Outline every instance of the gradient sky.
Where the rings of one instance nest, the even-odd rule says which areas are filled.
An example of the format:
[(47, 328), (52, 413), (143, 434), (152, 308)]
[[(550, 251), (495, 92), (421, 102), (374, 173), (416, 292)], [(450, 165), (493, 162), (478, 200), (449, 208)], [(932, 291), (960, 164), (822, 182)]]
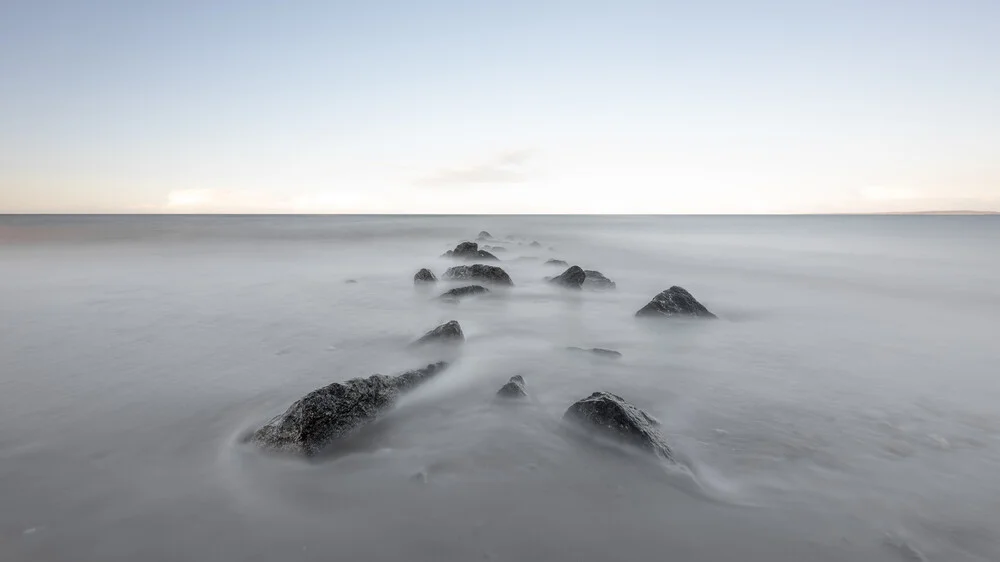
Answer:
[(948, 209), (1000, 210), (1000, 2), (993, 0), (893, 0), (519, 1), (354, 0), (349, 2), (0, 0), (0, 212), (612, 212), (657, 213), (855, 212)]

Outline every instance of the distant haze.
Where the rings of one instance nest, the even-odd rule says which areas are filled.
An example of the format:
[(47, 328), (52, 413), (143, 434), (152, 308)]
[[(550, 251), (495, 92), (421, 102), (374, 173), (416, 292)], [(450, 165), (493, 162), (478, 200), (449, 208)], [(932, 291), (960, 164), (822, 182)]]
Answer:
[(842, 213), (1000, 210), (1000, 3), (989, 0), (689, 1), (554, 2), (378, 1), (365, 2), (147, 1), (11, 1), (0, 4), (0, 212), (219, 213)]

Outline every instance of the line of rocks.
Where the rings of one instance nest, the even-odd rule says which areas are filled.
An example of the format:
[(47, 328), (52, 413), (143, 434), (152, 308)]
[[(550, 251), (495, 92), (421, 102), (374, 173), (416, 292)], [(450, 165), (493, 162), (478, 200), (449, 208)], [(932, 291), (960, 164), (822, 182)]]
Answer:
[[(310, 457), (317, 455), (334, 443), (353, 434), (393, 407), (401, 395), (423, 384), (448, 368), (448, 363), (442, 361), (394, 376), (378, 374), (330, 384), (307, 394), (251, 434), (248, 440), (261, 449)], [(666, 460), (673, 460), (673, 454), (658, 430), (659, 421), (616, 394), (596, 392), (570, 405), (562, 417), (592, 434), (626, 443)], [(684, 288), (674, 286), (657, 295), (634, 315), (638, 317), (662, 317), (682, 316), (716, 318)], [(450, 267), (443, 275), (444, 279), (476, 281), (491, 285), (514, 286), (510, 276), (500, 267), (481, 264)], [(596, 288), (614, 288), (616, 284), (601, 273), (574, 265), (548, 281), (563, 287), (579, 289), (589, 284)], [(458, 321), (451, 320), (427, 332), (410, 345), (416, 346), (462, 344), (466, 339)], [(528, 398), (525, 380), (521, 375), (515, 375), (497, 391), (497, 398), (517, 400)], [(497, 259), (473, 242), (464, 242), (444, 255), (461, 259)], [(440, 297), (446, 300), (456, 300), (464, 296), (486, 293), (490, 290), (480, 284), (451, 289)], [(569, 347), (569, 351), (584, 352), (610, 358), (620, 358), (620, 352), (606, 349)], [(436, 283), (437, 277), (426, 267), (414, 275), (414, 284)], [(481, 231), (479, 240), (493, 240), (489, 232)], [(548, 265), (566, 265), (560, 260), (549, 260)]]

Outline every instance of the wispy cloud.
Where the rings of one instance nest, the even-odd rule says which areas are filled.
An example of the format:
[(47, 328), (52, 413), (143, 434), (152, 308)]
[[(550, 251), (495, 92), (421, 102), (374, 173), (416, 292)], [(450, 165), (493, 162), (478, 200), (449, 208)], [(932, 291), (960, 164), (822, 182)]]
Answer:
[(528, 181), (533, 175), (530, 165), (536, 154), (534, 150), (528, 149), (521, 149), (502, 153), (484, 162), (465, 167), (440, 169), (423, 178), (418, 179), (413, 183), (422, 187), (459, 187), (483, 184), (494, 184), (517, 183)]

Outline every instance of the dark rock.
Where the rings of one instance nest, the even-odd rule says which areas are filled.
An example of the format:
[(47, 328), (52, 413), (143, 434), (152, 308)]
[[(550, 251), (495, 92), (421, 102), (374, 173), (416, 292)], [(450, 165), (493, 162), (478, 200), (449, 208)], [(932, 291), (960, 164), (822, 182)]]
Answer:
[(687, 316), (709, 318), (717, 318), (714, 314), (709, 311), (686, 290), (676, 285), (656, 295), (646, 306), (635, 313), (637, 317), (651, 316), (655, 317), (660, 316), (668, 317), (675, 316)]
[(599, 348), (592, 348), (588, 349), (577, 347), (568, 347), (567, 349), (572, 351), (583, 352), (588, 352), (593, 354), (602, 356), (610, 358), (619, 358), (623, 355), (619, 352), (614, 350)]
[(541, 247), (541, 245), (539, 242), (535, 241), (534, 241), (529, 244), (530, 247)]
[(274, 418), (252, 434), (249, 441), (264, 449), (307, 456), (314, 456), (333, 442), (347, 436), (376, 419), (378, 415), (393, 407), (401, 394), (432, 378), (447, 367), (447, 363), (439, 362), (417, 370), (407, 372), (395, 377), (378, 374), (365, 378), (358, 378), (332, 384), (309, 393), (294, 403), (282, 414)]
[(421, 345), (429, 343), (459, 343), (464, 342), (465, 338), (459, 323), (455, 319), (438, 326), (425, 334), (414, 343), (414, 345)]
[(475, 295), (490, 292), (487, 288), (477, 285), (470, 285), (449, 290), (440, 296), (441, 299), (450, 300), (457, 300), (463, 297)]
[(489, 240), (493, 238), (491, 234), (487, 231), (484, 230), (479, 233), (477, 237), (478, 240)]
[(557, 259), (550, 259), (545, 262), (545, 265), (562, 266), (568, 266), (568, 263), (566, 261)]
[(519, 375), (512, 376), (507, 383), (498, 390), (497, 396), (503, 398), (511, 398), (516, 399), (525, 398), (528, 396), (525, 388), (525, 383), (523, 377)]
[(548, 280), (551, 282), (568, 288), (580, 289), (585, 280), (586, 275), (583, 269), (574, 265), (569, 268), (561, 274)]
[(564, 419), (575, 422), (595, 432), (627, 443), (671, 461), (674, 457), (669, 447), (658, 431), (659, 422), (641, 410), (617, 395), (605, 392), (595, 392), (587, 398), (581, 400), (570, 406), (564, 415)]
[(473, 260), (489, 260), (496, 261), (499, 259), (489, 252), (479, 249), (477, 243), (473, 242), (462, 242), (454, 250), (450, 250), (443, 255), (443, 257), (451, 257), (456, 259)]
[(507, 273), (501, 267), (479, 264), (474, 265), (458, 266), (450, 268), (445, 272), (444, 277), (449, 279), (460, 280), (474, 280), (501, 285), (506, 285), (513, 286), (513, 282)]
[(583, 286), (587, 288), (598, 289), (612, 289), (616, 288), (616, 284), (608, 278), (598, 271), (592, 270), (585, 270), (586, 277)]
[(414, 276), (414, 284), (425, 283), (432, 283), (437, 281), (436, 275), (428, 269), (424, 268), (417, 272)]

